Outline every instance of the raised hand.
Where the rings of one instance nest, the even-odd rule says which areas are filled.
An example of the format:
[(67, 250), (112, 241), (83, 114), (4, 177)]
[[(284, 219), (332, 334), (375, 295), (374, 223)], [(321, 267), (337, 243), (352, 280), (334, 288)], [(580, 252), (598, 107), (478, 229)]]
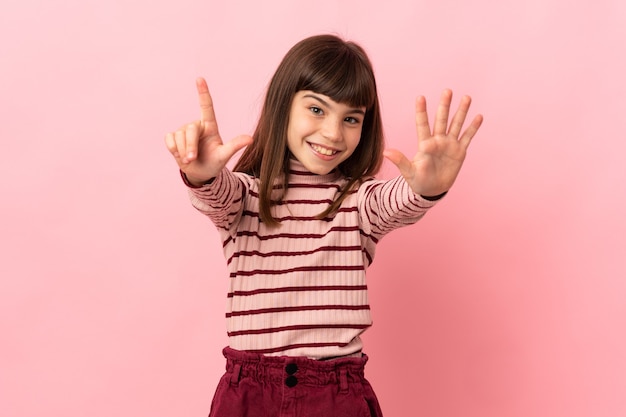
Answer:
[(437, 196), (449, 190), (455, 181), (462, 166), (470, 143), (483, 121), (482, 115), (477, 115), (472, 121), (465, 131), (461, 134), (470, 105), (472, 99), (468, 96), (464, 96), (461, 100), (460, 104), (449, 125), (448, 124), (452, 94), (452, 90), (444, 90), (438, 107), (432, 132), (428, 120), (426, 101), (423, 96), (418, 97), (416, 104), (416, 125), (418, 141), (418, 150), (411, 161), (399, 151), (393, 149), (385, 150), (384, 155), (397, 166), (400, 172), (415, 193), (424, 196)]
[(234, 154), (252, 142), (252, 137), (245, 135), (239, 136), (224, 144), (218, 130), (213, 104), (206, 81), (202, 78), (197, 78), (196, 83), (199, 98), (200, 112), (200, 119), (183, 126), (176, 131), (166, 134), (165, 139), (166, 146), (176, 161), (181, 171), (185, 173), (189, 181), (193, 184), (199, 185), (217, 176)]

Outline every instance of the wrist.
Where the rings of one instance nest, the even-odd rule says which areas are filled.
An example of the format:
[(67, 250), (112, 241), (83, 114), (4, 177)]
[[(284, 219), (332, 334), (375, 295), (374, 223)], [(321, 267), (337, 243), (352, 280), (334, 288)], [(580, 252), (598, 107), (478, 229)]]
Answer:
[(183, 180), (183, 181), (188, 187), (193, 188), (200, 188), (204, 186), (205, 185), (210, 184), (214, 181), (215, 177), (211, 178), (207, 180), (203, 180), (188, 176), (188, 175), (181, 170), (180, 169), (180, 174)]
[(447, 193), (449, 191), (446, 191), (442, 193), (434, 196), (428, 196), (420, 194), (421, 197), (426, 200), (431, 201), (435, 201), (439, 200), (444, 197)]

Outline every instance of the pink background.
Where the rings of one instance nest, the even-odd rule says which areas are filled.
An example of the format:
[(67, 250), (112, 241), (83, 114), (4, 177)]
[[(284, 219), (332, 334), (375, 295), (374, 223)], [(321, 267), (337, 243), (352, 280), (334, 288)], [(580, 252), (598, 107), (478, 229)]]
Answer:
[[(433, 105), (444, 87), (471, 94), (485, 121), (453, 192), (419, 224), (384, 238), (369, 276), (375, 326), (364, 337), (371, 359), (368, 372), (387, 416), (591, 416), (612, 417), (626, 415), (626, 244), (625, 145), (626, 4), (623, 0), (429, 1), (278, 1), (262, 2), (118, 0), (3, 0), (0, 9), (0, 174), (1, 217), (0, 272), (0, 414), (4, 416), (205, 416), (223, 367), (225, 268), (217, 235), (210, 223), (191, 208), (174, 164), (163, 145), (163, 134), (198, 116), (193, 79), (205, 75), (213, 92), (222, 133), (226, 138), (252, 131), (267, 81), (288, 48), (304, 36), (330, 31), (360, 42), (370, 54), (377, 72), (388, 143), (412, 155), (416, 144), (413, 122), (413, 98), (424, 93)], [(383, 176), (395, 175), (395, 168), (387, 163)]]

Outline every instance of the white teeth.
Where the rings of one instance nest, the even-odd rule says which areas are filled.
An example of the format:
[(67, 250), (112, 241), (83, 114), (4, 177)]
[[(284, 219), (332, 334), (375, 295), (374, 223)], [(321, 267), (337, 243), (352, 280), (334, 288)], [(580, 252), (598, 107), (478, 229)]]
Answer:
[(338, 151), (333, 150), (326, 148), (320, 146), (315, 144), (311, 144), (312, 149), (319, 153), (327, 156), (331, 156), (337, 153)]

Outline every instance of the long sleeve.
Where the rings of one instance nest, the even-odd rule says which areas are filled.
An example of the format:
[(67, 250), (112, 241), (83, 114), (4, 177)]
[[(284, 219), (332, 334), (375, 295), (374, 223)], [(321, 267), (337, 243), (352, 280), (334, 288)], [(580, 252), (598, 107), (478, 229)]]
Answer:
[(241, 173), (234, 173), (225, 168), (220, 173), (211, 183), (198, 188), (189, 188), (190, 200), (193, 207), (210, 218), (217, 228), (229, 231), (231, 235), (235, 230), (240, 219), (243, 209), (245, 196), (249, 189), (249, 182), (246, 175)]
[(437, 203), (437, 201), (430, 201), (413, 192), (407, 182), (400, 176), (394, 179), (386, 181), (380, 180), (372, 180), (365, 183), (358, 190), (358, 200), (362, 231), (378, 240), (391, 231), (401, 227), (415, 223), (424, 216), (427, 211)]

